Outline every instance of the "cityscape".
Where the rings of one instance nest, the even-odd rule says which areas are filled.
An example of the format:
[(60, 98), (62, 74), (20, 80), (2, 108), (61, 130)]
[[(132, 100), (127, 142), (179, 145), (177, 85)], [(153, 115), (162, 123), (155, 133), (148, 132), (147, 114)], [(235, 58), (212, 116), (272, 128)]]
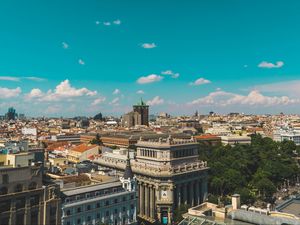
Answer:
[(1, 43), (0, 62), (0, 225), (300, 225), (300, 88), (298, 51), (300, 47), (300, 1), (294, 0), (255, 0), (167, 0), (163, 1), (143, 0), (38, 1), (4, 0), (0, 5)]

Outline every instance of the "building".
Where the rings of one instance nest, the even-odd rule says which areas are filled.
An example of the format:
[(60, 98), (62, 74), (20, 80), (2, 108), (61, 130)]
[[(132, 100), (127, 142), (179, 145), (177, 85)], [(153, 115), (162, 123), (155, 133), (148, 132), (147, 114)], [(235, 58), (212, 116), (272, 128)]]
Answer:
[(215, 135), (209, 134), (206, 134), (202, 135), (194, 136), (194, 138), (197, 142), (202, 144), (206, 146), (216, 146), (221, 145), (221, 137)]
[(211, 225), (269, 225), (273, 224), (288, 225), (300, 225), (300, 218), (292, 214), (284, 213), (276, 211), (272, 211), (269, 207), (266, 209), (258, 208), (240, 204), (240, 195), (236, 194), (232, 196), (232, 201), (231, 205), (226, 205), (224, 208), (223, 206), (207, 202), (204, 203), (195, 207), (190, 208), (184, 216), (184, 220), (179, 223), (179, 225), (187, 225), (191, 224), (196, 225), (204, 225), (202, 224)]
[(118, 179), (112, 181), (95, 184), (62, 190), (62, 225), (89, 224), (94, 225), (98, 224), (117, 225), (137, 224), (136, 216), (137, 212), (137, 199), (135, 183), (135, 178), (130, 174), (126, 172), (120, 182)]
[(140, 103), (137, 103), (137, 104), (133, 106), (133, 111), (139, 114), (140, 116), (140, 120), (138, 124), (136, 125), (143, 125), (148, 126), (149, 124), (149, 106), (144, 103), (142, 99), (141, 99)]
[(137, 125), (141, 125), (148, 126), (149, 124), (149, 106), (144, 103), (142, 99), (141, 102), (140, 102), (135, 105), (133, 105), (133, 111), (123, 115), (122, 118), (122, 126), (127, 127), (133, 127)]
[(41, 164), (35, 164), (33, 163), (29, 166), (27, 161), (26, 165), (20, 165), (16, 167), (13, 164), (9, 165), (1, 165), (0, 170), (0, 224), (7, 225), (44, 225), (42, 224), (60, 225), (61, 218), (60, 209), (59, 186), (53, 185), (44, 186), (42, 182), (43, 170)]
[[(198, 143), (191, 139), (174, 139), (170, 137), (164, 139), (162, 138), (147, 141), (139, 140), (136, 145), (137, 149), (135, 160), (131, 160), (132, 171), (135, 175), (138, 182), (139, 198), (139, 216), (140, 220), (152, 223), (158, 222), (164, 224), (172, 224), (173, 214), (174, 210), (182, 204), (197, 205), (201, 203), (206, 199), (207, 193), (207, 174), (208, 168), (206, 162), (198, 160)], [(112, 153), (104, 154), (94, 161), (104, 167), (116, 169), (120, 171), (124, 171), (126, 167), (125, 157), (121, 157)]]
[(300, 145), (300, 134), (299, 130), (286, 130), (282, 129), (274, 132), (273, 136), (273, 140), (276, 141), (281, 142), (285, 140), (292, 141), (297, 145)]
[(5, 117), (6, 117), (7, 120), (15, 120), (17, 118), (17, 114), (15, 109), (12, 107), (11, 106), (8, 110), (8, 112), (7, 112)]
[(99, 147), (98, 145), (86, 144), (82, 144), (75, 146), (71, 147), (68, 151), (67, 157), (68, 161), (75, 163), (81, 162), (85, 160), (89, 160), (89, 157), (99, 154)]
[(233, 145), (231, 146), (238, 144), (251, 144), (251, 137), (247, 136), (221, 136), (221, 140), (223, 145)]

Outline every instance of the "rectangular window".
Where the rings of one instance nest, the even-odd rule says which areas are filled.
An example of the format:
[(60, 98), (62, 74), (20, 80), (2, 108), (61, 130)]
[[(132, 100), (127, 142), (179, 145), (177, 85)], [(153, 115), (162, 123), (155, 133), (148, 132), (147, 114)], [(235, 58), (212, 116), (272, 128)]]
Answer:
[(2, 184), (8, 184), (9, 182), (9, 178), (8, 174), (3, 174), (2, 177)]

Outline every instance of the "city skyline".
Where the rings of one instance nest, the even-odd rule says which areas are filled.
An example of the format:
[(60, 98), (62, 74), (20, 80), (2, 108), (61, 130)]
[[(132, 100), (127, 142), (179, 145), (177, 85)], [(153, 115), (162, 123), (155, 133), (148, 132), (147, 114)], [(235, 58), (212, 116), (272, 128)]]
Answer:
[(180, 1), (98, 1), (75, 1), (71, 4), (65, 1), (42, 2), (34, 0), (27, 2), (17, 1), (3, 1), (0, 11), (2, 33), (1, 37), (0, 70), (0, 114), (4, 114), (11, 105), (19, 112), (31, 116), (71, 116), (84, 115), (91, 116), (101, 112), (106, 115), (121, 115), (131, 110), (131, 105), (139, 101), (141, 97), (150, 105), (150, 114), (163, 111), (174, 115), (183, 114), (191, 114), (197, 110), (201, 113), (206, 113), (212, 110), (219, 113), (226, 113), (234, 111), (248, 113), (298, 113), (300, 108), (299, 73), (297, 54), (300, 47), (300, 33), (298, 28), (300, 1), (273, 1), (272, 6), (266, 1), (201, 1), (191, 0), (187, 3)]

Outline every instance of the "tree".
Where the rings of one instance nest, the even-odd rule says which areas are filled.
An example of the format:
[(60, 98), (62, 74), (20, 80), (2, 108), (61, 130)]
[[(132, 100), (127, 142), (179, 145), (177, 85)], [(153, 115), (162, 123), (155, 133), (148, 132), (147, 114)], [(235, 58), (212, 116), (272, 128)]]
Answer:
[(95, 138), (90, 141), (91, 144), (101, 145), (102, 143), (102, 141), (101, 141), (99, 133), (97, 133)]

